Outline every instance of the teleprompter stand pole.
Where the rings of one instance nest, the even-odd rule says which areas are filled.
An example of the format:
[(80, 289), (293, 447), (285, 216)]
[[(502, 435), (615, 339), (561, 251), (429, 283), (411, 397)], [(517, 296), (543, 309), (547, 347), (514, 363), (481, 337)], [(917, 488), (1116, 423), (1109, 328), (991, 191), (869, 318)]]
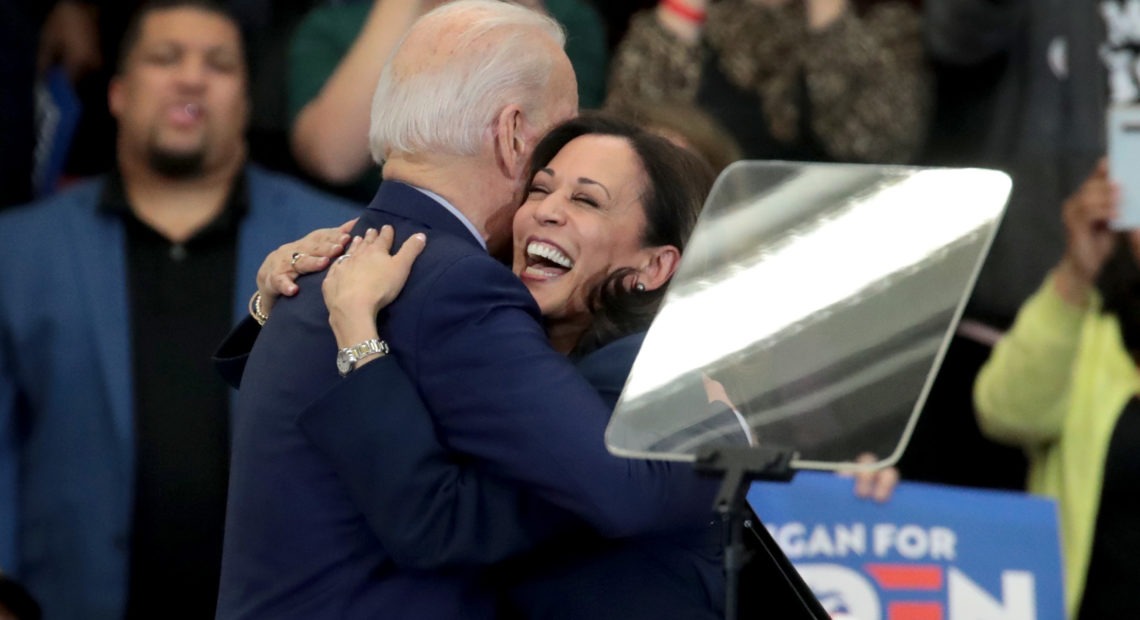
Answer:
[[(722, 522), (724, 541), (724, 561), (726, 576), (726, 620), (756, 619), (761, 611), (741, 602), (740, 577), (746, 567), (757, 566), (751, 573), (764, 583), (751, 584), (751, 588), (764, 588), (763, 616), (791, 620), (797, 619), (828, 620), (829, 616), (766, 529), (748, 506), (746, 496), (751, 482), (761, 480), (788, 482), (796, 472), (789, 466), (794, 454), (789, 450), (762, 446), (749, 448), (727, 446), (704, 449), (697, 453), (696, 469), (703, 474), (724, 476), (714, 507)], [(749, 551), (745, 538), (746, 523), (756, 545), (755, 551)]]

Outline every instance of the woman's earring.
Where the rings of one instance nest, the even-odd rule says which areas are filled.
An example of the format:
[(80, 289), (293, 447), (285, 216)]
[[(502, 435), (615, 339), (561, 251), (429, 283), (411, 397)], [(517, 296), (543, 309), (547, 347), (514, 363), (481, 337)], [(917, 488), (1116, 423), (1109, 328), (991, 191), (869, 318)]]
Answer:
[(640, 282), (636, 282), (634, 288), (637, 292), (645, 292), (646, 288), (645, 284)]

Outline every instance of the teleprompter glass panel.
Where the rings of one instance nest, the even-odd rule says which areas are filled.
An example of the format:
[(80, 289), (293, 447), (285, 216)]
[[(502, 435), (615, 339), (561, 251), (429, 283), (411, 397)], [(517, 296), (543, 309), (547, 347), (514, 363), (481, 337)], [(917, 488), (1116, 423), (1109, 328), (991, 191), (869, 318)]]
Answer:
[(724, 172), (715, 185), (664, 302), (643, 344), (607, 431), (609, 450), (623, 456), (692, 461), (700, 448), (718, 445), (764, 445), (794, 452), (793, 468), (842, 469), (866, 451), (879, 456), (883, 465), (900, 457), (1007, 202), (1012, 183), (1004, 173), (979, 169), (931, 169), (891, 166), (739, 161)]

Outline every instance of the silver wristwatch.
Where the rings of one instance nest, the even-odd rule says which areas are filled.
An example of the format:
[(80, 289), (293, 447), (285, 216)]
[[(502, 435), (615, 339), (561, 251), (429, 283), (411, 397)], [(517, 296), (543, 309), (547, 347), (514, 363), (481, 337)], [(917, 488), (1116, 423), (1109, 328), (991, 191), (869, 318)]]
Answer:
[(373, 355), (385, 355), (389, 353), (389, 347), (385, 341), (378, 339), (370, 339), (356, 345), (338, 350), (336, 361), (338, 371), (342, 377), (347, 375), (354, 370), (358, 362)]

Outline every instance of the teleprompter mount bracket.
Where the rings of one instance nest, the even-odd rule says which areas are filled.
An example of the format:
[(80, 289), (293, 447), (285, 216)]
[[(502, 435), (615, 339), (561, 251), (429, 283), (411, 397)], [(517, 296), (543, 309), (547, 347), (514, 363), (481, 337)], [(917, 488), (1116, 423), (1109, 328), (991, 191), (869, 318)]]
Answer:
[[(746, 495), (753, 480), (790, 482), (796, 471), (790, 465), (795, 456), (794, 451), (772, 446), (740, 447), (724, 446), (701, 449), (698, 453), (694, 468), (700, 473), (723, 478), (713, 506), (723, 526), (726, 585), (725, 616), (727, 620), (739, 620), (767, 617), (785, 619), (829, 620), (829, 616), (763, 524), (747, 504)], [(748, 579), (750, 590), (742, 593), (740, 586), (742, 574)], [(745, 528), (750, 532), (751, 551), (745, 539)], [(762, 588), (763, 595), (752, 596)]]

